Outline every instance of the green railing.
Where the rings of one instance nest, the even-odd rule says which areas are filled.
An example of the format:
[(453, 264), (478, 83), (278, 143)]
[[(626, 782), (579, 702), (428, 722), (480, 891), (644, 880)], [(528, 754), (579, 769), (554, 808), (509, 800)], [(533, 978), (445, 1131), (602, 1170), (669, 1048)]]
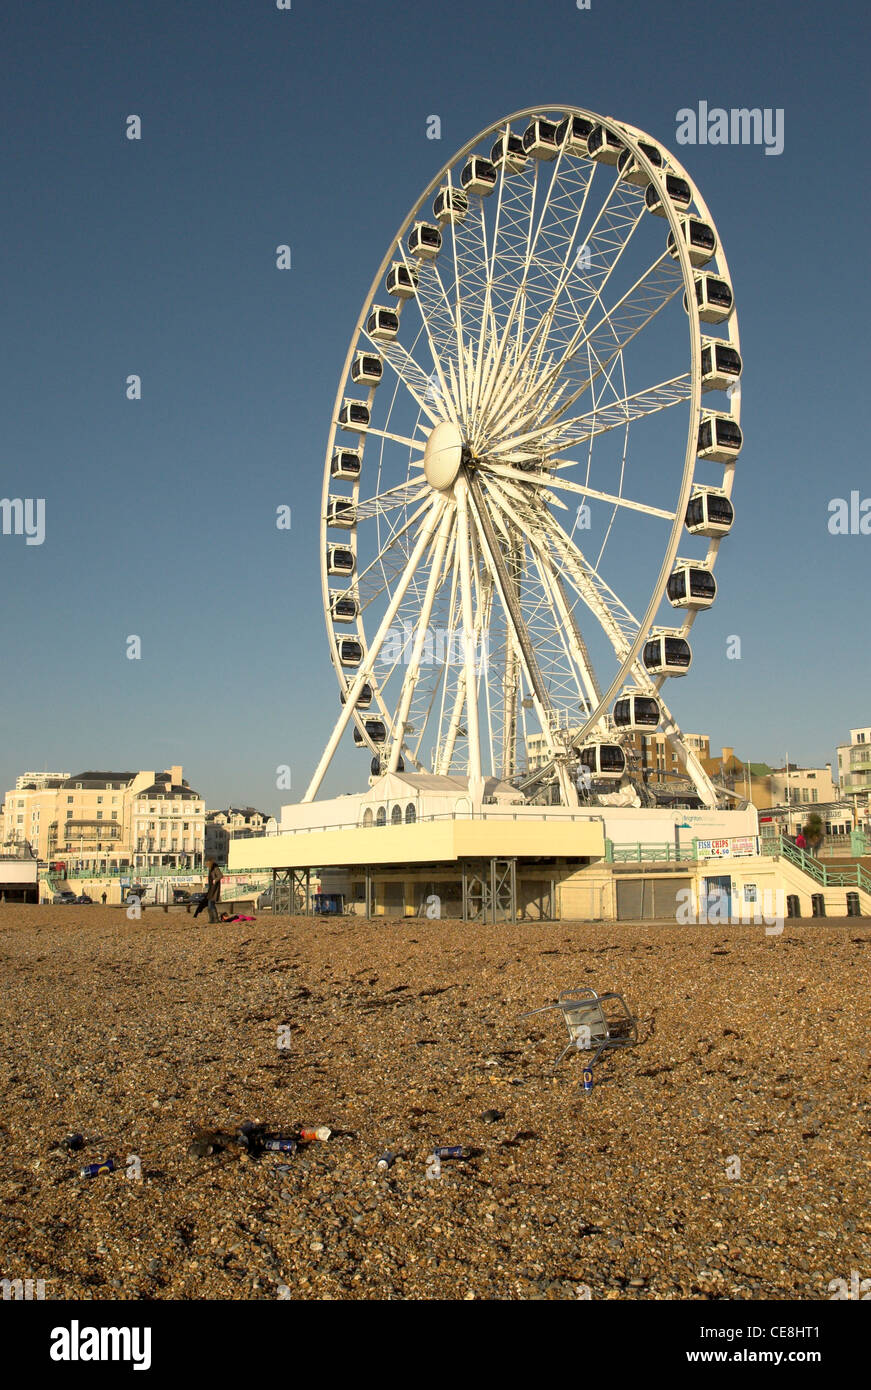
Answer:
[(642, 862), (646, 863), (663, 862), (693, 862), (697, 859), (695, 839), (691, 845), (676, 846), (673, 842), (655, 843), (647, 843), (639, 842), (623, 844), (616, 844), (606, 837), (605, 844), (605, 862), (612, 863)]
[(859, 864), (840, 869), (832, 869), (810, 854), (782, 836), (773, 836), (763, 838), (761, 852), (774, 857), (783, 857), (814, 879), (823, 887), (855, 887), (871, 894), (871, 875)]
[(138, 869), (128, 866), (121, 868), (112, 866), (105, 869), (68, 869), (66, 876), (59, 876), (50, 872), (45, 876), (51, 879), (56, 877), (60, 883), (67, 879), (108, 879), (124, 877), (139, 881), (168, 877), (205, 877), (206, 868), (157, 866), (146, 869)]

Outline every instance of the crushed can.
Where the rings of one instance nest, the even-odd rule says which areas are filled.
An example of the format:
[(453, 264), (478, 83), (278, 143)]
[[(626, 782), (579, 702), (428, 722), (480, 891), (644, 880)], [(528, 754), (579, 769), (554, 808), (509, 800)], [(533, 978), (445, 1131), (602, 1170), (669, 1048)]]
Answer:
[(293, 1154), (297, 1152), (298, 1147), (298, 1143), (295, 1138), (277, 1135), (265, 1137), (263, 1144), (263, 1148), (266, 1153), (278, 1153)]
[(433, 1148), (432, 1153), (440, 1159), (459, 1159), (463, 1158), (464, 1154), (463, 1146), (437, 1146)]
[(116, 1165), (113, 1159), (110, 1157), (103, 1161), (89, 1164), (83, 1167), (80, 1171), (80, 1178), (93, 1178), (101, 1174), (115, 1172)]

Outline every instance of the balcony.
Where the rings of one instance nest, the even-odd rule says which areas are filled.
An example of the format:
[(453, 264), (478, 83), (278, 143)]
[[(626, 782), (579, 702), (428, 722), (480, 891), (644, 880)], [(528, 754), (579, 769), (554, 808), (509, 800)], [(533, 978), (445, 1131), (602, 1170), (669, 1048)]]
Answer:
[(75, 820), (71, 819), (64, 822), (63, 829), (65, 842), (89, 842), (119, 840), (122, 836), (122, 829), (120, 823), (116, 821), (111, 821), (84, 819)]

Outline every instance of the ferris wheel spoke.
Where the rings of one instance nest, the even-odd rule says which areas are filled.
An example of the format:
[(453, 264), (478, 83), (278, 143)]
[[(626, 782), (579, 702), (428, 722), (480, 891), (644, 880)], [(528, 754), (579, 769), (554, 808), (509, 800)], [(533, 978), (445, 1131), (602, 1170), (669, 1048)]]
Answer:
[(338, 743), (354, 712), (357, 700), (367, 679), (371, 679), (375, 662), (408, 586), (441, 518), (446, 502), (444, 498), (435, 498), (429, 507), (427, 522), (421, 529), (403, 574), (397, 583), (377, 631), (356, 676), (348, 685), (344, 704), (330, 739), (303, 798), (304, 802), (311, 801), (315, 796)]
[[(372, 340), (372, 345), (394, 371), (419, 408), (434, 424), (447, 417), (457, 422), (456, 412), (445, 391), (444, 385), (439, 371), (441, 389), (437, 391), (431, 379), (410, 353), (397, 341), (382, 343)], [(439, 400), (445, 404), (446, 410), (441, 412), (427, 402)]]
[[(530, 688), (541, 728), (552, 752), (557, 755), (560, 750), (554, 734), (554, 722), (551, 705), (534, 650), (524, 623), (518, 599), (512, 588), (510, 580), (492, 523), (490, 512), (479, 481), (473, 473), (469, 481), (469, 502), (472, 516), (478, 532), (482, 551), (489, 568), (504, 610), (507, 628), (517, 649), (519, 660)], [(565, 774), (565, 767), (560, 767), (561, 790), (568, 804), (576, 804), (576, 794), (573, 785)]]
[(561, 641), (576, 684), (577, 693), (586, 703), (592, 709), (601, 701), (601, 690), (583, 637), (573, 609), (570, 605), (561, 580), (546, 549), (536, 545), (532, 547), (542, 584), (549, 592), (552, 607), (556, 615), (556, 631)]
[(555, 423), (509, 438), (501, 444), (491, 445), (491, 453), (514, 462), (533, 461), (556, 450), (572, 447), (627, 423), (684, 403), (691, 395), (691, 381), (688, 375), (684, 374), (579, 416), (566, 420), (560, 419)]
[(365, 437), (371, 436), (393, 442), (415, 451), (422, 453), (426, 443), (426, 439), (416, 439), (368, 425), (364, 427), (360, 427), (358, 432)]
[[(427, 496), (412, 514), (407, 517), (403, 525), (394, 529), (389, 536), (380, 546), (372, 560), (357, 573), (356, 586), (360, 596), (361, 610), (367, 607), (389, 586), (391, 579), (404, 570), (410, 552), (407, 548), (406, 534), (419, 522), (417, 539), (426, 525), (426, 516), (433, 508), (433, 496)], [(376, 589), (372, 590), (379, 574), (385, 582)], [(393, 572), (389, 577), (386, 571), (391, 562), (395, 567)], [(391, 552), (395, 552), (390, 562)]]
[[(642, 220), (645, 205), (638, 206), (638, 192), (617, 180), (612, 186), (589, 231), (585, 234), (584, 245), (592, 261), (593, 254), (604, 259), (597, 285), (595, 273), (579, 279), (581, 284), (591, 281), (591, 298), (601, 291), (613, 273), (635, 230)], [(576, 241), (593, 178), (594, 166), (586, 183), (584, 194), (568, 235), (563, 227), (561, 240), (555, 244), (565, 248), (552, 260), (540, 255), (539, 260), (545, 272), (546, 285), (541, 315), (521, 355), (521, 365), (530, 357), (533, 371), (538, 371), (563, 294), (567, 296), (572, 308), (568, 318), (583, 326), (588, 311), (580, 312), (568, 292), (571, 268), (570, 251)], [(537, 263), (538, 240), (544, 223), (543, 216), (528, 248), (525, 281)], [(549, 192), (553, 190), (559, 174), (558, 158)]]
[[(643, 272), (610, 310), (605, 312), (590, 329), (584, 322), (572, 336), (564, 350), (541, 380), (539, 388), (546, 391), (559, 377), (570, 371), (570, 365), (588, 345), (595, 351), (600, 342), (603, 349), (599, 371), (614, 359), (670, 301), (682, 286), (682, 278), (669, 257), (664, 253)], [(568, 397), (562, 401), (558, 412), (540, 417), (543, 428), (583, 395), (599, 372), (582, 379)], [(498, 427), (505, 429), (503, 420)]]
[(357, 522), (403, 507), (430, 496), (430, 490), (420, 478), (408, 480), (373, 496), (358, 500), (354, 505), (354, 515)]
[[(671, 301), (683, 286), (682, 278), (669, 257), (663, 255), (646, 270), (616, 303), (602, 314), (593, 327), (578, 336), (577, 345), (569, 356), (574, 359), (586, 346), (590, 348), (598, 364), (597, 371), (582, 379), (563, 405), (564, 410), (575, 402), (607, 367)], [(569, 358), (563, 358), (565, 366), (569, 367)]]
[(609, 639), (618, 658), (624, 661), (640, 629), (639, 622), (550, 514), (545, 512), (542, 518), (542, 528), (546, 534), (553, 559), (557, 562), (585, 605), (597, 620)]
[[(569, 480), (561, 476), (554, 476), (549, 472), (531, 473), (503, 465), (488, 462), (487, 472), (529, 488), (535, 488), (540, 499), (545, 502), (550, 501), (549, 493), (552, 488), (571, 492), (620, 507), (673, 522), (677, 513), (632, 500), (622, 495), (611, 494)], [(582, 466), (578, 461), (549, 459), (547, 469)]]

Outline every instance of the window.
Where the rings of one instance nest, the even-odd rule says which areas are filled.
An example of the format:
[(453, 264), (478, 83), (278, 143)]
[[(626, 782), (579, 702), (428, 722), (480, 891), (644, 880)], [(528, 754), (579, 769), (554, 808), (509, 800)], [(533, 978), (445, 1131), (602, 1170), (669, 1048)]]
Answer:
[(376, 821), (376, 825), (381, 826), (386, 825), (386, 809), (383, 807), (379, 807), (377, 811)]
[(67, 802), (68, 804), (72, 804), (74, 800), (74, 796), (67, 796)]
[(811, 790), (811, 798), (813, 802), (818, 802), (818, 789), (815, 788)]
[(101, 820), (103, 817), (103, 812), (101, 811), (97, 811), (96, 816), (96, 820)]
[(97, 804), (102, 804), (103, 798), (101, 795), (98, 795), (96, 799), (97, 800)]
[(402, 823), (402, 808), (397, 804), (392, 808), (391, 815), (391, 823), (395, 825)]
[(114, 810), (111, 813), (111, 819), (117, 821), (118, 817), (118, 812)]
[(185, 822), (184, 824), (183, 822), (183, 830), (188, 832), (189, 828), (189, 822)]
[(363, 817), (363, 826), (371, 826), (373, 823), (373, 813), (371, 808), (366, 808)]
[(416, 822), (416, 810), (413, 803), (408, 803), (405, 810), (405, 823), (410, 824)]
[(73, 815), (73, 811), (69, 809), (66, 813), (66, 819), (68, 820), (72, 819)]

